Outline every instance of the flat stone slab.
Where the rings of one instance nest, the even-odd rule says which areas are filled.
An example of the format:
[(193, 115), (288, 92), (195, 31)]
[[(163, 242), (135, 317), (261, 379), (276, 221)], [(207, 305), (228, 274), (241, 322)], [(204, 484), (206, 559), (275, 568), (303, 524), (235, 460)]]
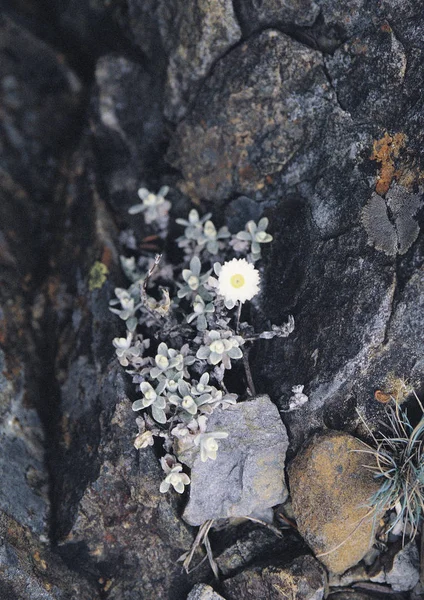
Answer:
[[(184, 520), (191, 525), (200, 525), (210, 519), (247, 516), (257, 511), (272, 507), (285, 501), (288, 493), (284, 478), (284, 469), (288, 440), (287, 432), (276, 407), (267, 395), (263, 395), (224, 410), (220, 409), (215, 411), (208, 420), (207, 432), (220, 431), (228, 432), (228, 438), (220, 440), (217, 459), (201, 462), (200, 455), (196, 455), (193, 462), (185, 461), (191, 468), (191, 484), (189, 501), (183, 515)], [(185, 457), (179, 457), (183, 462)]]

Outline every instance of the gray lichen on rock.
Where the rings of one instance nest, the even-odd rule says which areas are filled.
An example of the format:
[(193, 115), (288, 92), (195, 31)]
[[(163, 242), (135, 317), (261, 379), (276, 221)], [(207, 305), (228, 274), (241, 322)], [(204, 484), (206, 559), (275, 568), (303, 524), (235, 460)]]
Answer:
[(374, 192), (362, 212), (362, 222), (368, 234), (368, 243), (388, 255), (405, 254), (419, 236), (419, 226), (414, 217), (422, 205), (422, 195), (412, 193), (402, 186), (393, 183), (385, 199)]

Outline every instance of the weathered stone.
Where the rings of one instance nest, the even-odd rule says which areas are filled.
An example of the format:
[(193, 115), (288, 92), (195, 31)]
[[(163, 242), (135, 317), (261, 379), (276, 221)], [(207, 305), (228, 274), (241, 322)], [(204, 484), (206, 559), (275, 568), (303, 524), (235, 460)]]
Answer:
[(131, 33), (127, 17), (127, 5), (126, 0), (56, 0), (51, 6), (51, 17), (55, 17), (54, 25), (65, 38), (74, 42), (67, 49), (82, 70), (92, 67), (92, 61), (100, 55), (118, 49), (123, 53), (131, 51)]
[(211, 586), (204, 584), (197, 584), (192, 590), (188, 596), (186, 600), (226, 600), (222, 596), (216, 593)]
[[(371, 34), (352, 39), (347, 42), (331, 56), (326, 57), (325, 61), (340, 103), (355, 118), (362, 118), (386, 125), (397, 117), (402, 109), (401, 101), (406, 70), (407, 60), (405, 49), (388, 24), (383, 22), (380, 28)], [(373, 69), (369, 68), (372, 63)]]
[(403, 592), (411, 590), (416, 586), (420, 579), (419, 568), (419, 555), (416, 543), (411, 541), (395, 555), (391, 566), (387, 566), (382, 572), (375, 576), (371, 577), (371, 581), (379, 583), (384, 583), (390, 585), (395, 592)]
[[(396, 283), (394, 265), (381, 253), (364, 249), (366, 245), (365, 230), (356, 228), (330, 239), (318, 241), (314, 227), (309, 221), (308, 208), (300, 202), (287, 212), (280, 232), (276, 232), (265, 279), (264, 312), (271, 322), (282, 323), (283, 315), (294, 314), (296, 324), (295, 331), (287, 340), (273, 340), (262, 343), (258, 349), (256, 365), (261, 367), (257, 376), (261, 381), (261, 392), (266, 384), (272, 397), (280, 398), (280, 408), (287, 409), (292, 385), (303, 384), (310, 401), (299, 410), (286, 414), (285, 421), (290, 429), (292, 447), (295, 452), (308, 437), (310, 432), (325, 425), (335, 429), (342, 429), (357, 421), (354, 398), (359, 396), (361, 408), (376, 388), (367, 371), (374, 360), (382, 373), (378, 351), (384, 343), (387, 325), (390, 318)], [(279, 218), (280, 211), (269, 214), (272, 223)], [(397, 356), (397, 364), (407, 358)], [(362, 395), (357, 391), (362, 383)]]
[(118, 599), (129, 597), (129, 593), (160, 600), (172, 588), (177, 598), (188, 592), (189, 584), (176, 560), (192, 544), (192, 537), (188, 529), (178, 517), (173, 497), (159, 494), (159, 484), (163, 476), (158, 461), (151, 448), (138, 452), (133, 448), (134, 428), (134, 418), (130, 403), (119, 385), (120, 375), (113, 371), (109, 375), (109, 386), (104, 385), (102, 395), (108, 394), (110, 403), (118, 393), (119, 401), (107, 419), (101, 419), (100, 444), (97, 452), (98, 474), (87, 486), (77, 508), (76, 517), (71, 530), (63, 542), (67, 555), (75, 544), (84, 543), (92, 561), (96, 563), (110, 563), (115, 565), (113, 577), (114, 581), (109, 590), (110, 598)]
[[(108, 303), (119, 280), (116, 266), (118, 258), (114, 242), (115, 229), (95, 185), (86, 186), (88, 180), (95, 181), (91, 168), (92, 155), (85, 143), (75, 153), (71, 162), (66, 186), (67, 220), (46, 287), (48, 301), (43, 319), (55, 325), (48, 333), (58, 341), (54, 376), (59, 384), (56, 394), (60, 404), (55, 424), (56, 435), (52, 440), (51, 474), (54, 484), (52, 495), (55, 509), (54, 534), (61, 554), (67, 562), (82, 571), (93, 574), (100, 582), (101, 592), (114, 600), (127, 600), (136, 596), (159, 600), (167, 596), (171, 590), (177, 600), (184, 600), (194, 582), (182, 573), (177, 558), (191, 546), (193, 537), (189, 529), (179, 517), (181, 498), (158, 493), (163, 474), (152, 447), (138, 452), (133, 445), (137, 427), (126, 391), (125, 373), (115, 359), (112, 339), (122, 333), (120, 320), (111, 317)], [(91, 266), (100, 258), (109, 267), (109, 275), (101, 288), (90, 290), (89, 283)]]
[[(215, 62), (240, 40), (241, 34), (234, 12), (231, 0), (217, 0), (212, 3), (207, 0), (188, 0), (182, 3), (177, 0), (155, 0), (148, 2), (141, 0), (129, 0), (130, 20), (136, 42), (150, 54), (155, 46), (161, 44), (167, 56), (164, 97), (165, 115), (172, 120), (178, 120), (184, 116), (188, 106), (195, 97), (203, 80), (209, 73)], [(158, 39), (145, 43), (152, 35), (155, 31)], [(151, 59), (157, 60), (156, 56)]]
[(320, 2), (313, 0), (297, 0), (294, 2), (286, 3), (279, 0), (263, 0), (259, 2), (256, 0), (238, 0), (237, 4), (244, 28), (250, 32), (265, 26), (285, 25), (290, 24), (301, 26), (311, 26), (315, 21), (320, 11)]
[(374, 590), (372, 592), (368, 593), (364, 591), (355, 591), (351, 589), (347, 591), (337, 592), (329, 594), (328, 598), (332, 600), (387, 600), (387, 594), (381, 590), (381, 594), (380, 594)]
[(173, 120), (183, 117), (190, 102), (195, 96), (203, 79), (209, 72), (215, 61), (225, 54), (241, 37), (241, 33), (235, 17), (231, 0), (218, 0), (212, 4), (207, 0), (193, 0), (182, 3), (175, 0), (171, 3), (167, 2), (167, 9), (177, 17), (169, 21), (169, 37), (172, 41), (167, 44), (172, 46), (167, 72), (167, 81), (165, 89), (165, 114)]
[(46, 535), (49, 506), (47, 483), (47, 474), (44, 463), (44, 432), (35, 406), (26, 404), (25, 393), (27, 389), (25, 366), (10, 354), (10, 356), (5, 355), (0, 348), (0, 474), (1, 478), (0, 497), (0, 510), (11, 516), (20, 524), (27, 527), (39, 535)]
[(108, 192), (108, 201), (115, 207), (125, 211), (137, 201), (137, 190), (156, 166), (162, 151), (161, 146), (165, 141), (161, 103), (163, 92), (161, 81), (152, 77), (143, 66), (122, 56), (108, 55), (100, 58), (97, 63), (95, 73), (96, 84), (91, 101), (93, 116), (93, 131), (97, 144), (97, 151), (96, 155), (102, 175), (102, 180)]
[[(174, 567), (174, 558), (189, 546), (191, 537), (178, 522), (179, 505), (156, 494), (161, 474), (152, 449), (135, 455), (129, 402), (112, 360), (110, 340), (121, 331), (106, 307), (118, 279), (114, 226), (106, 216), (112, 205), (117, 223), (128, 224), (127, 207), (135, 202), (137, 186), (156, 188), (179, 181), (192, 198), (214, 200), (236, 230), (243, 227), (242, 217), (258, 219), (263, 212), (269, 217), (275, 241), (264, 250), (263, 292), (255, 307), (259, 329), (294, 314), (297, 329), (287, 340), (260, 341), (250, 354), (257, 389), (266, 392), (285, 410), (294, 384), (303, 384), (310, 400), (301, 410), (283, 414), (290, 436), (292, 454), (312, 431), (326, 426), (354, 431), (358, 423), (356, 406), (374, 426), (381, 415), (373, 396), (376, 388), (389, 392), (393, 378), (407, 377), (418, 391), (424, 383), (422, 350), (424, 237), (416, 225), (422, 225), (422, 210), (406, 221), (404, 254), (387, 256), (370, 244), (360, 216), (375, 193), (392, 209), (388, 191), (396, 184), (420, 200), (424, 175), (422, 170), (424, 47), (422, 6), (417, 0), (350, 1), (330, 0), (233, 0), (246, 43), (233, 49), (238, 33), (230, 2), (203, 3), (154, 0), (50, 0), (42, 3), (16, 2), (34, 36), (15, 24), (1, 27), (0, 64), (7, 76), (0, 79), (2, 134), (0, 186), (0, 342), (6, 358), (3, 434), (15, 412), (28, 428), (11, 432), (23, 441), (20, 458), (6, 442), (3, 456), (7, 477), (0, 498), (14, 498), (8, 513), (31, 521), (25, 503), (43, 512), (32, 520), (32, 527), (45, 529), (45, 469), (39, 460), (43, 434), (35, 406), (44, 420), (53, 498), (53, 538), (70, 533), (74, 540), (59, 547), (77, 573), (73, 576), (54, 559), (31, 531), (18, 523), (20, 540), (5, 539), (6, 571), (0, 569), (0, 598), (96, 598), (95, 588), (80, 575), (83, 569), (100, 585), (99, 595), (118, 600), (157, 596), (184, 600), (192, 586)], [(98, 55), (108, 53), (99, 61), (90, 114), (92, 154), (59, 170), (66, 176), (49, 222), (47, 205), (63, 150), (83, 126), (72, 119), (81, 98), (61, 55), (35, 38), (38, 34), (62, 47), (88, 82)], [(90, 293), (86, 285), (91, 265), (101, 258), (113, 272), (103, 288)], [(179, 171), (162, 161), (174, 124), (163, 125), (163, 103), (173, 120), (188, 115), (177, 130), (169, 156)], [(269, 546), (258, 537), (239, 546), (248, 561), (273, 560), (259, 551)], [(227, 575), (251, 565), (222, 548), (216, 559), (228, 567)], [(387, 148), (377, 157), (374, 146), (383, 139), (400, 150), (394, 160)], [(251, 201), (235, 203), (224, 213), (221, 205), (245, 192)], [(385, 211), (377, 232), (390, 222), (389, 238), (393, 239), (393, 214)], [(382, 597), (373, 593), (349, 590), (349, 598)], [(218, 13), (229, 18), (216, 27), (208, 26)], [(54, 582), (42, 576), (43, 560), (54, 575)], [(37, 468), (23, 475), (28, 458)], [(50, 277), (37, 289), (47, 270), (50, 253)], [(266, 597), (269, 589), (263, 584), (258, 597)], [(186, 216), (174, 203), (174, 215)], [(260, 33), (277, 26), (278, 34)], [(26, 548), (26, 534), (35, 542)], [(138, 220), (136, 235), (144, 236)], [(213, 550), (219, 536), (211, 535)], [(411, 597), (423, 596), (418, 587)]]
[(30, 195), (32, 200), (43, 201), (47, 199), (56, 180), (60, 160), (67, 146), (73, 141), (76, 119), (79, 115), (82, 87), (80, 82), (72, 70), (66, 66), (62, 56), (34, 36), (3, 13), (0, 19), (0, 92), (2, 110), (0, 120), (0, 162), (4, 177), (6, 173), (15, 184), (21, 186)]
[(328, 432), (314, 437), (296, 457), (289, 468), (289, 482), (294, 512), (299, 531), (314, 551), (316, 555), (332, 572), (341, 573), (358, 563), (365, 555), (372, 545), (376, 514), (369, 514), (368, 500), (378, 490), (378, 483), (374, 480), (372, 471), (363, 466), (372, 463), (373, 459), (364, 452), (365, 446), (357, 439), (343, 432)]
[(230, 579), (225, 580), (222, 585), (226, 600), (255, 600), (262, 598), (269, 600), (284, 600), (289, 597), (298, 600), (320, 600), (324, 598), (325, 584), (325, 572), (322, 566), (311, 556), (302, 556), (295, 559), (287, 567), (272, 567), (248, 569)]
[[(31, 199), (24, 186), (13, 179), (12, 174), (22, 181), (25, 175), (12, 158), (13, 147), (10, 154), (1, 159), (0, 178), (0, 449), (0, 516), (4, 514), (14, 518), (17, 524), (39, 536), (47, 536), (50, 505), (48, 494), (48, 473), (45, 458), (45, 431), (39, 414), (42, 394), (39, 383), (42, 362), (37, 354), (31, 300), (37, 281), (36, 275), (46, 238), (44, 230), (47, 215), (43, 208)], [(0, 43), (0, 70), (10, 68), (8, 50), (16, 33), (17, 54), (21, 49), (23, 31), (6, 19), (0, 18), (0, 28), (5, 34)], [(7, 124), (9, 117), (6, 97), (0, 115)], [(22, 65), (17, 70), (16, 77), (23, 77)], [(0, 148), (0, 156), (6, 149), (6, 138), (3, 137), (4, 146)], [(28, 81), (27, 94), (33, 83)], [(31, 105), (33, 110), (38, 114), (36, 107)], [(42, 45), (43, 51), (50, 52)]]
[(182, 517), (191, 525), (202, 525), (206, 520), (233, 517), (247, 516), (255, 511), (274, 506), (283, 502), (288, 495), (284, 479), (284, 468), (285, 456), (288, 445), (287, 433), (276, 408), (267, 396), (261, 396), (233, 406), (225, 410), (215, 410), (208, 420), (207, 431), (221, 431), (228, 432), (228, 438), (220, 440), (217, 460), (202, 462), (198, 453), (194, 457), (181, 455), (180, 460), (191, 466), (191, 485), (189, 502)]
[(265, 560), (273, 563), (274, 559), (278, 556), (278, 564), (284, 564), (290, 562), (294, 557), (304, 554), (306, 547), (303, 541), (293, 531), (284, 530), (282, 537), (277, 536), (275, 532), (264, 526), (249, 521), (238, 526), (232, 537), (230, 536), (231, 530), (226, 529), (227, 536), (223, 542), (224, 550), (214, 547), (214, 557), (217, 563), (221, 575), (225, 578), (229, 578), (259, 562), (263, 565)]
[(168, 153), (168, 160), (181, 171), (184, 178), (180, 187), (193, 199), (199, 198), (221, 202), (234, 194), (254, 195), (280, 180), (281, 173), (298, 152), (307, 153), (309, 145), (318, 139), (329, 115), (333, 110), (333, 94), (323, 70), (322, 58), (320, 54), (302, 45), (277, 31), (267, 31), (237, 47), (218, 63), (201, 90), (191, 111), (177, 128)]
[(78, 573), (66, 566), (58, 555), (52, 552), (45, 540), (43, 544), (40, 540), (40, 536), (35, 534), (28, 528), (21, 525), (13, 519), (0, 512), (0, 597), (4, 600), (72, 600), (76, 598), (83, 600), (99, 600), (98, 587), (93, 579), (86, 579)]

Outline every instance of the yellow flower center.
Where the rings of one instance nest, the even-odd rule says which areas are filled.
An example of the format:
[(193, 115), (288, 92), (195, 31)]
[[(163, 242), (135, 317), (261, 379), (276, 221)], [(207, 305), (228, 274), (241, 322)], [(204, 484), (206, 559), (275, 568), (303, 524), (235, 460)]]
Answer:
[(242, 274), (234, 274), (233, 276), (232, 274), (230, 281), (231, 285), (235, 288), (239, 288), (243, 286), (245, 283), (245, 279)]

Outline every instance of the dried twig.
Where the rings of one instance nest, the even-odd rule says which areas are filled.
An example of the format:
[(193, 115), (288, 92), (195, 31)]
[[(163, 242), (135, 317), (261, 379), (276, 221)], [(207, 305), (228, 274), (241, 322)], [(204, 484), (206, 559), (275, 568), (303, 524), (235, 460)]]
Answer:
[(257, 523), (265, 527), (271, 531), (278, 537), (283, 537), (282, 533), (278, 528), (273, 525), (262, 520), (254, 517), (249, 516), (245, 518), (255, 523)]
[[(199, 566), (199, 565), (191, 569), (189, 568), (195, 552), (202, 544), (205, 546), (208, 559), (213, 572), (216, 578), (218, 578), (218, 568), (216, 562), (213, 557), (212, 551), (208, 537), (209, 531), (215, 520), (208, 520), (200, 527), (195, 539), (190, 550), (185, 558), (183, 563), (183, 567), (187, 573), (191, 572)], [(204, 562), (205, 558), (201, 560)]]

